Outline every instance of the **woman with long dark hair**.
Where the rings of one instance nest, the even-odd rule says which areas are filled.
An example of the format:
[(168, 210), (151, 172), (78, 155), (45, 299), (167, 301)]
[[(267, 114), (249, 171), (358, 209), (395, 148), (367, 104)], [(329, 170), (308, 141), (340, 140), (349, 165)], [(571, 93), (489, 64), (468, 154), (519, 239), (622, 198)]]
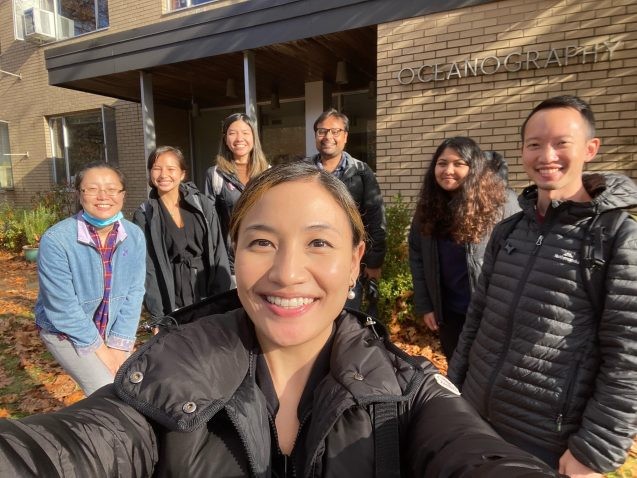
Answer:
[(260, 174), (268, 168), (269, 164), (261, 147), (256, 122), (249, 116), (243, 113), (234, 113), (225, 118), (222, 125), (222, 136), (214, 165), (206, 171), (205, 178), (204, 193), (214, 200), (216, 209), (219, 216), (223, 238), (232, 263), (232, 254), (231, 245), (228, 238), (230, 219), (235, 205), (248, 182)]
[(450, 360), (463, 326), (472, 291), (475, 287), (482, 263), (486, 243), (495, 224), (519, 209), (514, 192), (507, 189), (505, 183), (491, 165), (475, 141), (467, 137), (453, 137), (444, 140), (437, 148), (424, 178), (419, 200), (409, 235), (409, 252), (414, 291), (415, 313), (422, 318), (429, 330), (438, 331), (444, 355)]
[(161, 146), (150, 153), (148, 161), (149, 184), (151, 188), (148, 200), (141, 205), (135, 213), (133, 221), (141, 227), (145, 234), (148, 252), (147, 257), (146, 291), (144, 302), (151, 316), (155, 318), (164, 316), (179, 308), (192, 304), (212, 295), (229, 290), (232, 286), (228, 258), (214, 205), (211, 200), (200, 192), (192, 182), (186, 182), (186, 162), (182, 153), (177, 147)]

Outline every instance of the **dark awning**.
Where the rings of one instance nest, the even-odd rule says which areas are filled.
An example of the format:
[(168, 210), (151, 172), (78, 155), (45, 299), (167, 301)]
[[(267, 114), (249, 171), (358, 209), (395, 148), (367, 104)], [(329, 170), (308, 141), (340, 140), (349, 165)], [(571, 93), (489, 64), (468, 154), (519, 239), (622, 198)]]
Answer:
[[(353, 73), (352, 88), (359, 87), (375, 77), (376, 24), (484, 3), (490, 0), (254, 0), (173, 18), (147, 26), (64, 45), (50, 47), (45, 53), (50, 84), (139, 102), (139, 70), (152, 72), (157, 101), (176, 104), (186, 104), (193, 88), (197, 96), (209, 94), (208, 102), (216, 103), (228, 77), (234, 77), (240, 87), (243, 78), (242, 50), (254, 50), (257, 75), (257, 98), (266, 98), (275, 84), (283, 96), (303, 95), (302, 82), (323, 79), (333, 81), (337, 60), (346, 59)], [(300, 92), (288, 86), (293, 82), (301, 87)]]

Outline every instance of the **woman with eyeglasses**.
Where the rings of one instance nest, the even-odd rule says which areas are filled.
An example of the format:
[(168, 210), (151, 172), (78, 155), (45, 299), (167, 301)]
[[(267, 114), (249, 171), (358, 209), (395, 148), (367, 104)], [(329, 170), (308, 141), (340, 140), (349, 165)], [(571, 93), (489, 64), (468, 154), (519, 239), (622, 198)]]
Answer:
[(222, 233), (232, 266), (233, 257), (231, 244), (228, 237), (230, 220), (235, 205), (249, 181), (259, 175), (268, 168), (269, 164), (261, 147), (256, 123), (248, 115), (241, 113), (234, 113), (224, 119), (222, 126), (222, 134), (215, 165), (206, 170), (204, 193), (214, 200), (216, 209), (219, 216)]
[(120, 170), (106, 163), (99, 162), (89, 164), (76, 174), (75, 183), (81, 209), (77, 214), (61, 221), (47, 230), (40, 241), (38, 260), (39, 293), (35, 307), (35, 320), (44, 344), (63, 369), (77, 382), (87, 396), (104, 385), (112, 382), (118, 369), (130, 354), (134, 346), (144, 292), (145, 262), (146, 251), (143, 233), (137, 226), (123, 218), (122, 209), (126, 192), (125, 177)]
[(161, 318), (179, 308), (198, 302), (206, 297), (229, 290), (232, 285), (227, 254), (213, 202), (199, 191), (192, 182), (185, 182), (186, 172), (186, 161), (180, 149), (169, 146), (160, 146), (150, 153), (147, 164), (150, 188), (149, 199), (142, 204), (134, 214), (133, 222), (141, 227), (145, 234), (147, 245), (147, 263), (145, 305), (153, 319)]

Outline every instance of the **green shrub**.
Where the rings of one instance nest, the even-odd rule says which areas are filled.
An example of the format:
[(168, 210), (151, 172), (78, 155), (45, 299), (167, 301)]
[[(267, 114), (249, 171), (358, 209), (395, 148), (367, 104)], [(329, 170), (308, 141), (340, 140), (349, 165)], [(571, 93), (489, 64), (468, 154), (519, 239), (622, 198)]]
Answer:
[(57, 222), (58, 218), (56, 212), (50, 210), (45, 206), (41, 204), (32, 209), (23, 211), (21, 219), (22, 219), (24, 234), (28, 245), (34, 246), (38, 244), (41, 237), (48, 228)]
[(56, 222), (66, 218), (72, 215), (78, 211), (78, 206), (77, 197), (75, 191), (65, 186), (54, 185), (51, 191), (43, 192), (38, 192), (33, 199), (33, 207), (43, 206), (49, 211), (55, 214), (56, 218)]
[(0, 249), (15, 252), (19, 251), (22, 246), (26, 242), (23, 224), (21, 215), (21, 211), (15, 208), (6, 202), (2, 202), (0, 205)]
[(413, 309), (413, 304), (411, 298), (413, 291), (412, 280), (408, 260), (408, 252), (407, 233), (412, 217), (412, 213), (400, 194), (394, 198), (391, 205), (386, 208), (387, 228), (387, 252), (385, 257), (381, 279), (379, 285), (380, 296), (379, 301), (379, 319), (387, 323), (394, 316), (400, 321), (411, 316)]

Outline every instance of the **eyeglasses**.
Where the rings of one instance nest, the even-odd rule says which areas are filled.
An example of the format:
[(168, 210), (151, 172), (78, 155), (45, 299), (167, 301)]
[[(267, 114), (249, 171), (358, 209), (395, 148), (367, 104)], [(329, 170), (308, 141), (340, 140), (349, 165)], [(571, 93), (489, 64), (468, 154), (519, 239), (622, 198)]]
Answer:
[(316, 132), (317, 137), (324, 137), (326, 136), (328, 132), (330, 132), (334, 138), (338, 138), (340, 135), (344, 130), (340, 128), (318, 128), (317, 127)]
[(124, 189), (108, 188), (110, 189), (101, 190), (95, 187), (88, 187), (90, 188), (80, 189), (80, 190), (85, 196), (90, 197), (96, 197), (101, 192), (110, 197), (115, 197), (120, 193), (124, 192)]

